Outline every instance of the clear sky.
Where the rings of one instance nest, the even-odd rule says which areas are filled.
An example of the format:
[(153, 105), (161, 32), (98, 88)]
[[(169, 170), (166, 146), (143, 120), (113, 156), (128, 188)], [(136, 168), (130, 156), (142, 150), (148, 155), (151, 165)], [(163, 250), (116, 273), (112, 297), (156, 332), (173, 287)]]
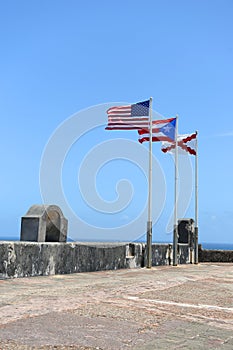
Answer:
[[(18, 236), (20, 231), (20, 219), (32, 205), (48, 199), (51, 203), (59, 204), (71, 222), (69, 209), (63, 208), (57, 196), (55, 183), (59, 177), (55, 172), (57, 158), (68, 147), (63, 163), (62, 174), (62, 187), (68, 204), (77, 217), (93, 227), (90, 231), (79, 221), (70, 224), (69, 235), (75, 238), (117, 238), (110, 232), (117, 226), (128, 224), (146, 210), (147, 194), (146, 175), (138, 164), (147, 158), (147, 153), (142, 155), (139, 147), (146, 153), (148, 145), (142, 146), (137, 143), (137, 133), (133, 131), (112, 132), (104, 130), (104, 122), (108, 120), (105, 111), (110, 106), (121, 102), (132, 103), (153, 97), (153, 109), (164, 118), (179, 115), (179, 133), (199, 132), (199, 221), (200, 241), (233, 243), (233, 211), (232, 204), (233, 188), (232, 184), (233, 172), (232, 156), (233, 136), (233, 0), (133, 0), (105, 1), (49, 0), (22, 1), (10, 0), (0, 2), (0, 24), (1, 60), (0, 70), (1, 160), (1, 219), (0, 236)], [(154, 205), (156, 220), (153, 231), (153, 240), (172, 241), (169, 224), (174, 198), (174, 166), (171, 156), (162, 154), (157, 142), (153, 147), (154, 160), (159, 164), (154, 181), (155, 195), (159, 193)], [(47, 153), (46, 146), (56, 130), (61, 131), (60, 146), (49, 161), (43, 163), (42, 155)], [(122, 226), (122, 233), (126, 239), (136, 239), (146, 225), (146, 213), (136, 225), (141, 231), (136, 233), (134, 226)], [(116, 200), (116, 183), (122, 179), (127, 179), (130, 183), (121, 182), (119, 190), (123, 197), (122, 203), (105, 202)], [(194, 217), (194, 199), (192, 195), (187, 212), (181, 213), (182, 217)], [(187, 177), (192, 177), (189, 167), (195, 163), (192, 156), (187, 164), (183, 164)], [(134, 164), (125, 156), (134, 141)], [(85, 200), (93, 201), (92, 206), (104, 205), (98, 210), (86, 205)], [(82, 161), (85, 171), (84, 175), (77, 177)], [(80, 138), (79, 124), (88, 131)], [(49, 196), (41, 195), (41, 186), (48, 189)], [(97, 155), (89, 159), (89, 152), (93, 147)], [(100, 161), (92, 170), (93, 161)], [(96, 185), (97, 197), (92, 193)], [(115, 155), (115, 150), (121, 152), (121, 156)], [(185, 171), (181, 170), (185, 184)], [(46, 165), (49, 177), (46, 182)], [(104, 199), (100, 204), (98, 194)], [(41, 165), (42, 169), (42, 179), (40, 184)], [(113, 140), (113, 145), (105, 144)], [(65, 140), (71, 144), (65, 146)]]

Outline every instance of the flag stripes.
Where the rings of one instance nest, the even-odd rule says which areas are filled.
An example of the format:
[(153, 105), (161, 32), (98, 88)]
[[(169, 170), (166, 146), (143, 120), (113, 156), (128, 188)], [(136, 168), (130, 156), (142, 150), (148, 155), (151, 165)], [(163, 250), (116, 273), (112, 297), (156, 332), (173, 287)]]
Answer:
[[(166, 141), (170, 141), (170, 142), (174, 140), (175, 136), (176, 118), (168, 118), (170, 119), (158, 120), (152, 121), (152, 142)], [(150, 132), (148, 128), (144, 128), (139, 130), (138, 131), (139, 136), (141, 136), (138, 141), (141, 143), (145, 142), (150, 140)]]
[(108, 124), (105, 130), (132, 130), (136, 129), (136, 130), (144, 128), (148, 128), (149, 124), (149, 106), (150, 100), (147, 101), (139, 102), (135, 104), (122, 106), (116, 106), (112, 107), (107, 110), (108, 120)]

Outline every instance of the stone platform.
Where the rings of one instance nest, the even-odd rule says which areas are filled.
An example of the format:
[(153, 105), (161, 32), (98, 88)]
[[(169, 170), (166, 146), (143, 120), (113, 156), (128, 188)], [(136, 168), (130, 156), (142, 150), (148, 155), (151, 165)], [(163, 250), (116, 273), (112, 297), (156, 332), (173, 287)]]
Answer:
[(149, 269), (144, 268), (94, 272), (65, 275), (59, 275), (0, 280), (0, 349), (80, 349), (118, 350), (123, 349), (145, 350), (164, 349), (216, 349), (233, 350), (233, 264), (215, 263), (202, 263), (198, 265), (189, 264), (176, 267), (168, 266), (160, 266)]

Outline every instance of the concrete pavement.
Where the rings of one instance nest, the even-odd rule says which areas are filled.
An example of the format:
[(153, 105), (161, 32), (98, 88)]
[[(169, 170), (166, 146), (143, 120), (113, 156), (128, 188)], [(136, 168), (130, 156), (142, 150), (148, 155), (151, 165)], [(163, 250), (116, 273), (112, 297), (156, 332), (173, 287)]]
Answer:
[(77, 274), (0, 280), (0, 349), (97, 349), (108, 350), (131, 349), (137, 350), (142, 349), (148, 350), (161, 349), (233, 349), (233, 264), (209, 263), (203, 263), (198, 265), (162, 266), (149, 269), (137, 269), (82, 273)]

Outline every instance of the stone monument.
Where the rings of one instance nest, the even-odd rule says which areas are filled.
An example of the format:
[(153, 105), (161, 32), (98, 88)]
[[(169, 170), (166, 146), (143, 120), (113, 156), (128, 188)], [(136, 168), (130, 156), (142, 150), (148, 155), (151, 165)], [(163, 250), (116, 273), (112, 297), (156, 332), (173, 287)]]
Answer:
[(26, 215), (21, 218), (21, 230), (20, 239), (21, 241), (44, 242), (66, 242), (67, 238), (67, 231), (68, 221), (64, 216), (61, 210), (58, 206), (54, 205), (32, 205), (26, 214)]
[(194, 224), (194, 220), (191, 218), (187, 218), (189, 219), (182, 219), (178, 220), (178, 243), (188, 244), (192, 247), (193, 246), (193, 242)]

